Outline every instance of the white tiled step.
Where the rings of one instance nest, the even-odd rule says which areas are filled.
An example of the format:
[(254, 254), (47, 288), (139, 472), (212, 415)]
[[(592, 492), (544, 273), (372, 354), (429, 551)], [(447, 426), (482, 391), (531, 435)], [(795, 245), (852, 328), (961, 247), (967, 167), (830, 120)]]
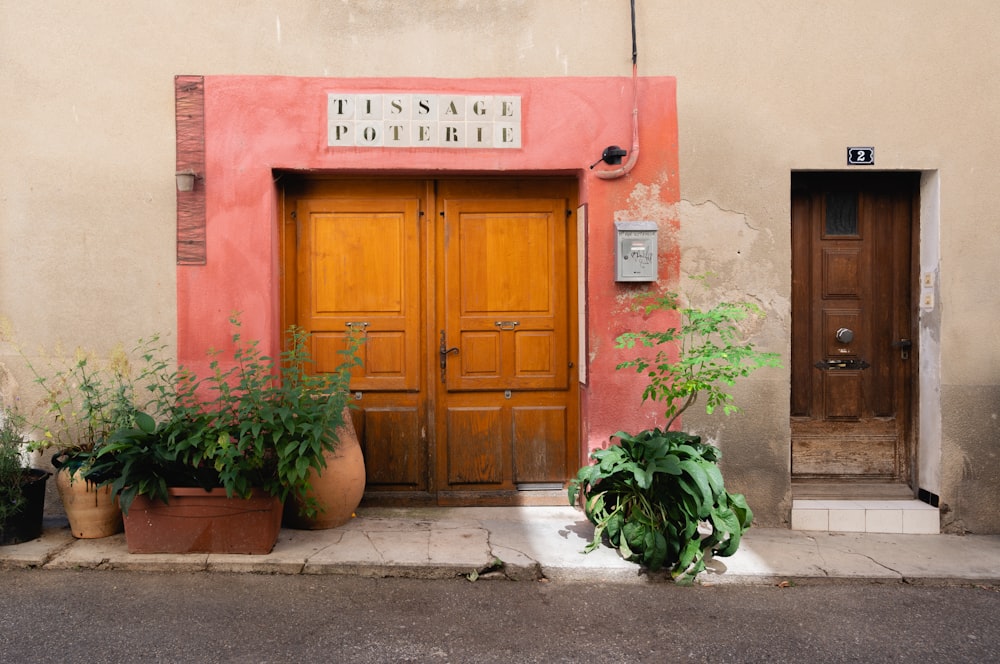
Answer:
[(940, 530), (939, 509), (917, 500), (866, 501), (862, 500), (816, 500), (794, 499), (792, 511), (792, 530), (805, 530), (839, 532), (899, 533), (908, 534), (938, 534)]

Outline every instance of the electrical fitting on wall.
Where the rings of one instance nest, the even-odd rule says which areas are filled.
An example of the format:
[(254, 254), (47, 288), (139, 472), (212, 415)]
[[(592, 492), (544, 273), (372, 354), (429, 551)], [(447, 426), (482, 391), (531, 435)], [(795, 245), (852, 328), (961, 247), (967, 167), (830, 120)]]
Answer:
[(622, 159), (629, 153), (615, 144), (604, 149), (600, 158), (591, 165), (589, 169), (593, 170), (595, 166), (603, 161), (605, 163), (609, 165), (619, 165), (622, 163)]
[(657, 224), (653, 221), (615, 221), (616, 239), (616, 282), (654, 282), (658, 279)]

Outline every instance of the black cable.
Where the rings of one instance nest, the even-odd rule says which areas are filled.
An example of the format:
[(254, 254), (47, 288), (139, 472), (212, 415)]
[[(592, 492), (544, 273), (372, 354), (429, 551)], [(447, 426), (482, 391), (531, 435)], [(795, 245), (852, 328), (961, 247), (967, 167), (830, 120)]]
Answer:
[(637, 50), (636, 31), (635, 8), (635, 0), (631, 0), (631, 20), (632, 42), (632, 64), (636, 66), (637, 60)]

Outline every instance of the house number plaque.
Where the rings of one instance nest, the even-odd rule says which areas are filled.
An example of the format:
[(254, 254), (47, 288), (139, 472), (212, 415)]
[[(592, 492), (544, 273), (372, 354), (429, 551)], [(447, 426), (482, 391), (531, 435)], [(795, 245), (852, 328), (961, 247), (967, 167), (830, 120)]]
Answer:
[(875, 161), (874, 156), (874, 147), (870, 146), (864, 147), (847, 147), (847, 165), (874, 165)]

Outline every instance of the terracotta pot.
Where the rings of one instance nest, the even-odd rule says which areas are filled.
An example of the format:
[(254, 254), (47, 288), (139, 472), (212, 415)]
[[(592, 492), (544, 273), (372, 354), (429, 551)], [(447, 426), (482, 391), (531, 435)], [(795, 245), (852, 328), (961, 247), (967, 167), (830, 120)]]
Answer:
[(286, 502), (284, 522), (289, 527), (303, 529), (327, 529), (339, 527), (351, 519), (363, 496), (366, 482), (366, 474), (364, 460), (350, 411), (345, 408), (344, 425), (337, 429), (338, 444), (334, 453), (325, 453), (326, 468), (319, 473), (314, 470), (310, 470), (309, 481), (312, 489), (306, 494), (317, 500), (321, 511), (313, 518), (302, 516), (300, 512), (301, 502), (292, 497)]
[(56, 485), (68, 518), (71, 531), (74, 537), (86, 539), (106, 537), (121, 532), (123, 527), (122, 515), (117, 499), (112, 499), (110, 486), (98, 487), (82, 478), (78, 472), (63, 469), (56, 473)]
[(267, 554), (272, 550), (280, 532), (282, 513), (282, 502), (261, 490), (255, 490), (251, 498), (227, 497), (225, 490), (220, 488), (209, 491), (199, 488), (169, 488), (169, 503), (151, 500), (143, 494), (135, 498), (124, 517), (126, 540), (129, 553), (218, 553)]
[(42, 534), (44, 503), (46, 481), (51, 474), (47, 471), (36, 469), (30, 469), (31, 478), (22, 485), (22, 493), (25, 499), (23, 507), (15, 514), (0, 523), (0, 545), (13, 545), (39, 538)]

